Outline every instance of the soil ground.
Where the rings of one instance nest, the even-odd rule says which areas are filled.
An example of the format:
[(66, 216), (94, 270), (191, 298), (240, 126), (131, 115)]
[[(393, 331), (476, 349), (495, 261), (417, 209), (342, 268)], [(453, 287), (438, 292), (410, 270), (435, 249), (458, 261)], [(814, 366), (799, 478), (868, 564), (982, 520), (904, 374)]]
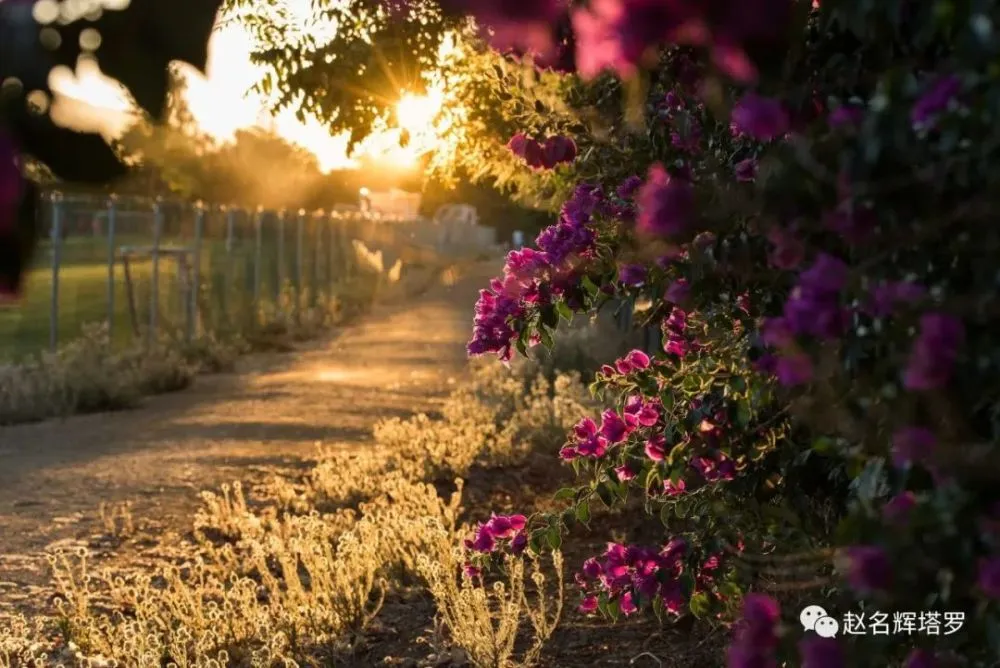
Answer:
[[(372, 425), (381, 418), (431, 411), (461, 378), (476, 293), (499, 268), (495, 262), (468, 267), (457, 280), (440, 280), (421, 296), (379, 307), (329, 340), (301, 347), (293, 354), (256, 355), (243, 359), (236, 374), (200, 377), (192, 389), (150, 399), (139, 409), (0, 429), (0, 608), (47, 609), (52, 596), (45, 553), (60, 548), (88, 547), (92, 560), (139, 566), (181, 548), (200, 500), (197, 493), (239, 479), (249, 486), (277, 474), (294, 476), (310, 465), (317, 445), (357, 449), (369, 445)], [(661, 626), (653, 619), (609, 625), (584, 621), (573, 610), (577, 601), (571, 578), (584, 557), (596, 553), (611, 536), (597, 527), (573, 545), (565, 545), (567, 578), (566, 623), (558, 630), (543, 658), (543, 665), (556, 667), (597, 666), (718, 666), (718, 648), (726, 643), (722, 635)], [(425, 664), (436, 648), (419, 640), (433, 638), (433, 605), (424, 596), (399, 594), (390, 598), (357, 654), (347, 662), (357, 666)], [(474, 516), (541, 505), (567, 479), (554, 474), (551, 457), (516, 470), (477, 472), (468, 481), (466, 506)], [(137, 532), (123, 544), (109, 545), (97, 538), (105, 533), (98, 507), (131, 501)], [(454, 659), (438, 656), (437, 665), (453, 665)]]

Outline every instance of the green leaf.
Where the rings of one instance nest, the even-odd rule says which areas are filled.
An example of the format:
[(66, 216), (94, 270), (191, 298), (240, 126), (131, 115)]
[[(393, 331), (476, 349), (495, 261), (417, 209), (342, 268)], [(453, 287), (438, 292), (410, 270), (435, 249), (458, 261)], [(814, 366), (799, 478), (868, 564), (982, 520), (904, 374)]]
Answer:
[(557, 309), (554, 305), (549, 305), (541, 310), (540, 317), (541, 323), (546, 327), (554, 329), (558, 326), (559, 317)]
[(540, 331), (541, 342), (546, 348), (550, 350), (554, 347), (555, 343), (549, 329), (543, 328)]
[(596, 491), (599, 497), (606, 507), (611, 508), (614, 503), (614, 497), (612, 491), (605, 485), (602, 484), (597, 487)]
[(693, 615), (698, 618), (703, 618), (709, 614), (711, 606), (707, 593), (703, 592), (698, 592), (691, 597), (689, 607)]
[(564, 320), (569, 321), (573, 319), (574, 315), (573, 311), (566, 302), (561, 301), (556, 304), (556, 309), (558, 313)]
[(591, 516), (590, 509), (590, 503), (589, 499), (583, 499), (577, 507), (576, 514), (577, 519), (582, 523), (587, 524), (589, 521)]
[(565, 500), (575, 498), (577, 493), (577, 489), (571, 487), (567, 487), (558, 490), (553, 497), (554, 500)]
[(659, 515), (661, 523), (666, 527), (670, 527), (670, 521), (672, 517), (672, 504), (664, 504), (661, 508)]
[(547, 532), (547, 538), (549, 546), (554, 550), (559, 550), (561, 546), (562, 542), (561, 532), (559, 531), (558, 527), (554, 526)]
[(595, 297), (600, 291), (599, 287), (591, 280), (589, 276), (584, 276), (581, 281), (581, 284), (586, 291), (591, 297)]

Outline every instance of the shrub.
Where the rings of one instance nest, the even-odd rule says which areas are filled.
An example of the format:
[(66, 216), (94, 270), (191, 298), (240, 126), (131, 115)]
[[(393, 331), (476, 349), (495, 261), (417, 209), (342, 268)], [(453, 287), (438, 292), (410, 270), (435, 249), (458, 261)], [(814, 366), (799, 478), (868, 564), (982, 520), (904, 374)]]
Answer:
[[(930, 665), (952, 658), (988, 666), (998, 641), (995, 459), (997, 444), (992, 252), (997, 234), (985, 221), (995, 195), (995, 5), (775, 1), (769, 2), (633, 6), (561, 8), (552, 2), (513, 16), (497, 3), (451, 3), (486, 20), (505, 47), (531, 47), (537, 69), (515, 55), (469, 51), (453, 103), (465, 105), (472, 138), (459, 163), (510, 183), (522, 198), (556, 205), (559, 217), (529, 248), (509, 253), (503, 274), (480, 295), (469, 353), (510, 359), (557, 344), (561, 325), (612, 303), (648, 303), (636, 322), (661, 328), (664, 347), (651, 356), (638, 349), (599, 369), (591, 388), (611, 406), (599, 414), (581, 414), (559, 455), (579, 473), (579, 484), (562, 492), (567, 510), (531, 519), (529, 547), (536, 553), (576, 523), (588, 523), (591, 503), (624, 508), (665, 524), (663, 538), (652, 545), (616, 544), (579, 567), (588, 587), (582, 609), (615, 618), (645, 611), (733, 620), (741, 614), (729, 660), (732, 667), (799, 660), (806, 665)], [(915, 649), (872, 635), (832, 639), (782, 632), (778, 602), (746, 593), (770, 583), (747, 564), (774, 550), (794, 553), (834, 547), (839, 558), (817, 566), (818, 582), (837, 585), (826, 599), (831, 609), (963, 611), (963, 632), (917, 640)], [(573, 140), (572, 163), (545, 154), (545, 137)], [(562, 37), (576, 40), (577, 67)], [(516, 43), (519, 35), (543, 36), (533, 44)], [(561, 15), (563, 32), (544, 39)], [(797, 584), (780, 572), (774, 586)]]

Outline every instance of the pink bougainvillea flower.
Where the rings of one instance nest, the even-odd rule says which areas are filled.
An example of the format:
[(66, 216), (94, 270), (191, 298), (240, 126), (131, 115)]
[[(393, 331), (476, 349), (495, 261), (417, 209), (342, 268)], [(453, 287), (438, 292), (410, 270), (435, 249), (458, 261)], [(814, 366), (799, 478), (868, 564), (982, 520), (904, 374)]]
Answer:
[(770, 263), (776, 268), (788, 270), (795, 269), (803, 262), (805, 255), (805, 246), (793, 230), (774, 227), (768, 232), (768, 239), (774, 247), (769, 257)]
[(602, 412), (602, 419), (600, 429), (600, 435), (612, 444), (623, 442), (632, 430), (625, 420), (614, 410), (609, 409)]
[(686, 492), (686, 484), (684, 480), (679, 478), (675, 484), (672, 480), (668, 479), (664, 481), (664, 491), (667, 496), (677, 496)]
[(903, 668), (938, 668), (939, 664), (935, 653), (929, 650), (917, 648), (911, 651), (905, 661)]
[(650, 367), (651, 361), (648, 355), (643, 351), (636, 349), (629, 352), (624, 358), (632, 368), (634, 370), (644, 370)]
[(870, 545), (863, 545), (849, 548), (845, 550), (848, 563), (848, 570), (847, 577), (850, 584), (857, 592), (869, 592), (885, 590), (889, 587), (892, 579), (892, 566), (888, 556), (884, 549), (878, 546)]
[(831, 127), (838, 128), (854, 128), (861, 124), (864, 118), (865, 110), (861, 107), (850, 105), (842, 105), (831, 111), (828, 117), (828, 122)]
[(645, 233), (660, 236), (673, 236), (683, 233), (689, 227), (694, 205), (694, 197), (692, 185), (688, 180), (670, 175), (662, 165), (656, 163), (650, 168), (647, 180), (636, 197), (639, 210), (638, 228)]
[(647, 271), (644, 266), (637, 264), (625, 264), (620, 267), (618, 276), (619, 282), (626, 286), (635, 287), (640, 287), (645, 283), (647, 276)]
[(923, 299), (927, 291), (922, 285), (909, 281), (881, 281), (870, 289), (868, 302), (865, 310), (874, 317), (883, 318), (890, 316), (900, 304), (914, 304)]
[(523, 530), (526, 524), (526, 517), (523, 515), (518, 515), (500, 516), (494, 515), (487, 523), (486, 525), (491, 534), (496, 538), (511, 538), (514, 534)]
[(774, 373), (779, 383), (786, 387), (793, 387), (808, 384), (813, 378), (814, 370), (812, 358), (804, 352), (790, 352), (776, 357)]
[(657, 435), (652, 437), (645, 442), (644, 449), (645, 455), (655, 462), (665, 461), (666, 453), (666, 447), (667, 445), (665, 437), (661, 435)]
[(843, 649), (836, 638), (828, 638), (811, 635), (800, 642), (799, 647), (802, 660), (801, 668), (842, 668), (847, 665)]
[(760, 96), (754, 93), (749, 93), (740, 100), (732, 111), (732, 119), (739, 131), (759, 141), (770, 141), (787, 133), (790, 127), (789, 115), (780, 101)]
[(899, 429), (894, 433), (892, 441), (892, 459), (895, 466), (900, 467), (915, 463), (924, 463), (932, 456), (937, 440), (933, 432), (926, 428), (909, 426)]
[(932, 390), (941, 388), (950, 382), (953, 369), (960, 347), (964, 340), (964, 328), (961, 321), (953, 316), (941, 313), (929, 313), (921, 316), (919, 332), (910, 354), (909, 360), (903, 376), (904, 387), (909, 390)]
[(627, 465), (623, 465), (615, 468), (614, 471), (619, 481), (626, 482), (636, 478), (636, 472)]
[(619, 608), (623, 615), (627, 617), (635, 613), (638, 609), (634, 602), (632, 593), (628, 591), (624, 592), (619, 600)]
[(598, 610), (598, 598), (592, 595), (588, 595), (583, 600), (577, 609), (583, 614), (592, 614)]
[(664, 298), (668, 301), (674, 304), (681, 305), (685, 304), (689, 298), (691, 293), (691, 288), (687, 280), (683, 278), (679, 278), (668, 286)]
[(528, 139), (525, 143), (523, 157), (527, 165), (533, 169), (540, 169), (544, 167), (544, 150), (541, 144), (536, 139)]
[(737, 163), (734, 167), (734, 171), (737, 181), (744, 182), (752, 182), (756, 179), (758, 168), (758, 162), (756, 158), (747, 158)]
[(930, 126), (937, 115), (946, 110), (950, 102), (958, 96), (962, 88), (962, 81), (957, 75), (946, 75), (935, 81), (923, 95), (917, 100), (911, 111), (911, 122), (917, 126)]
[(727, 656), (727, 667), (732, 668), (751, 668), (777, 665), (774, 659), (774, 651), (778, 642), (777, 627), (780, 617), (780, 607), (774, 599), (763, 594), (751, 593), (744, 598), (742, 618), (737, 622), (733, 641), (730, 645)]
[(561, 136), (555, 136), (547, 139), (543, 147), (543, 166), (549, 170), (560, 164), (573, 162), (577, 155), (577, 149), (576, 144), (572, 138)]
[(523, 159), (525, 156), (525, 151), (528, 141), (528, 139), (526, 135), (522, 133), (515, 133), (508, 142), (507, 147), (514, 155)]
[(917, 503), (916, 497), (912, 491), (904, 491), (891, 499), (882, 507), (882, 517), (889, 523), (899, 525), (903, 525), (907, 523), (914, 507)]
[(479, 577), (481, 574), (481, 569), (471, 564), (468, 563), (463, 566), (463, 573), (467, 578), (472, 579)]
[(978, 567), (977, 585), (980, 591), (988, 597), (995, 600), (1000, 600), (1000, 557), (995, 557), (985, 558), (980, 560)]

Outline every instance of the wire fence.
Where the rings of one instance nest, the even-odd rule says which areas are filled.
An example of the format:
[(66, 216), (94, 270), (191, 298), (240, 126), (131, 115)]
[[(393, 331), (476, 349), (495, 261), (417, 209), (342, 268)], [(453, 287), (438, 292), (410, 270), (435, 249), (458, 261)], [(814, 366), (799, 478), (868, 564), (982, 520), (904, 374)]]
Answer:
[[(251, 327), (265, 302), (297, 310), (352, 288), (352, 279), (364, 271), (389, 271), (395, 265), (424, 263), (442, 256), (489, 250), (496, 243), (493, 229), (484, 226), (446, 224), (421, 218), (410, 220), (370, 213), (335, 211), (296, 212), (211, 206), (159, 198), (69, 196), (54, 192), (43, 195), (39, 224), (49, 235), (40, 245), (27, 279), (24, 298), (17, 307), (0, 311), (0, 358), (17, 358), (53, 349), (78, 335), (85, 324), (105, 322), (114, 343), (141, 337), (151, 340), (166, 330), (190, 339), (201, 332)], [(295, 298), (282, 300), (286, 291)]]

